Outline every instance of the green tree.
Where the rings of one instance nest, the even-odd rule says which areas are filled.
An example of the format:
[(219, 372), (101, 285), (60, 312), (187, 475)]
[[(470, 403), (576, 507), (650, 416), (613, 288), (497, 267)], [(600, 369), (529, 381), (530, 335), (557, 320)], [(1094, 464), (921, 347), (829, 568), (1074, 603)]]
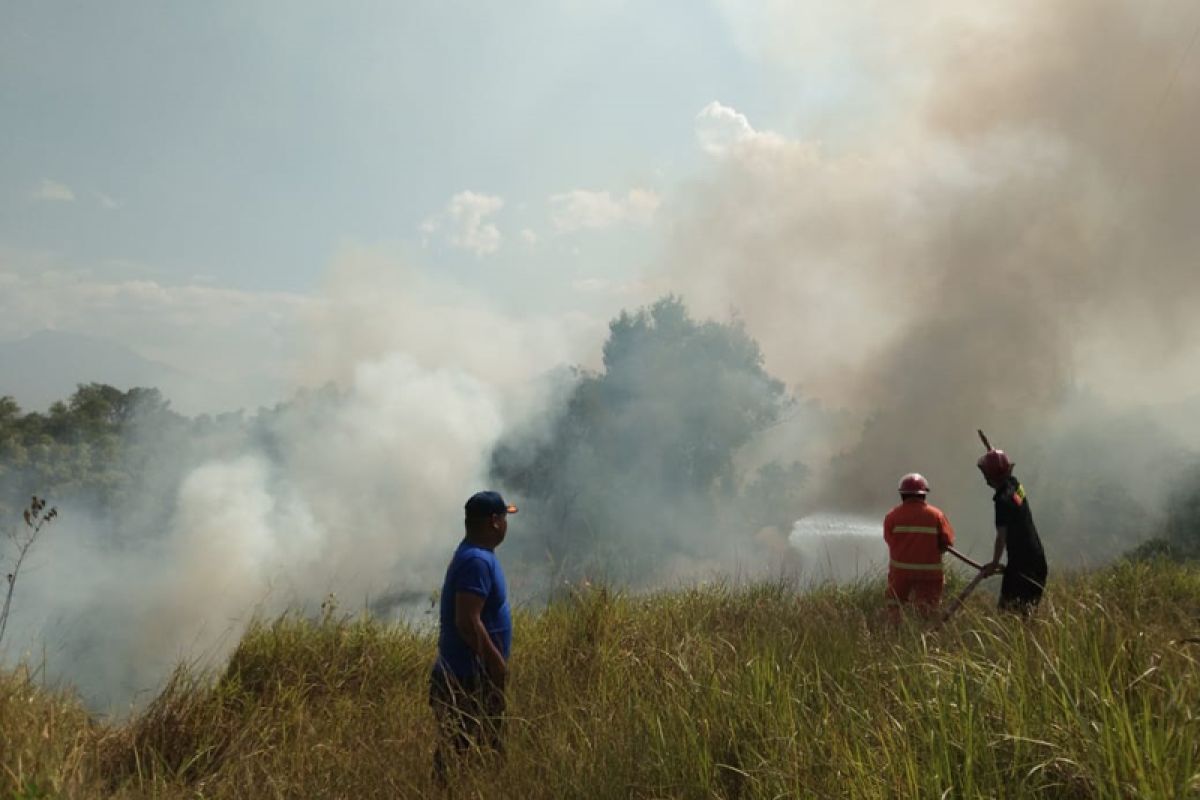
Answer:
[(33, 492), (54, 496), (56, 500), (75, 499), (98, 505), (102, 511), (112, 507), (123, 492), (129, 491), (136, 475), (146, 473), (157, 441), (168, 428), (182, 429), (186, 421), (169, 409), (169, 404), (156, 389), (136, 388), (124, 391), (102, 383), (81, 384), (67, 400), (55, 402), (45, 414), (23, 414), (11, 397), (0, 398), (0, 514), (12, 515)]
[[(611, 322), (600, 373), (574, 372), (575, 384), (548, 432), (527, 432), (507, 438), (495, 449), (491, 466), (497, 482), (529, 500), (530, 513), (522, 518), (524, 546), (532, 542), (539, 556), (548, 556), (561, 575), (570, 577), (602, 571), (614, 577), (638, 579), (654, 572), (655, 557), (698, 550), (698, 530), (722, 527), (737, 518), (749, 528), (756, 523), (738, 511), (743, 498), (734, 459), (740, 448), (779, 419), (789, 400), (783, 384), (764, 371), (760, 349), (741, 325), (694, 321), (679, 298), (669, 296), (638, 312), (624, 312)], [(784, 473), (767, 471), (756, 487), (760, 500), (782, 496), (778, 487), (766, 488)]]

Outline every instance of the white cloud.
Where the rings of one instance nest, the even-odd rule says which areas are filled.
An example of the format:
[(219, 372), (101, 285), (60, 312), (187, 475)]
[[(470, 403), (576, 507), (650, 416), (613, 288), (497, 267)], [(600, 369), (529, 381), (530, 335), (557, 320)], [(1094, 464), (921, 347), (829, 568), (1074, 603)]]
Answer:
[(524, 228), (520, 233), (522, 240), (527, 244), (532, 246), (538, 243), (539, 238), (536, 232), (528, 228)]
[(776, 147), (784, 146), (787, 142), (785, 138), (773, 132), (755, 130), (745, 115), (732, 108), (713, 100), (697, 114), (695, 128), (697, 138), (702, 149), (711, 155), (721, 157), (747, 148)]
[(741, 168), (767, 177), (781, 169), (783, 164), (802, 169), (818, 168), (825, 163), (819, 142), (788, 138), (776, 132), (755, 130), (745, 115), (735, 109), (714, 101), (703, 108), (696, 117), (695, 130), (700, 147), (708, 154), (720, 160), (734, 162)]
[(636, 188), (629, 191), (624, 198), (615, 198), (607, 191), (598, 192), (579, 189), (550, 196), (551, 219), (556, 229), (561, 232), (570, 232), (583, 229), (601, 229), (624, 223), (648, 225), (661, 204), (660, 196), (651, 190)]
[(121, 208), (123, 204), (119, 201), (104, 193), (99, 191), (93, 191), (92, 193), (98, 204), (103, 208), (107, 210), (115, 210)]
[(452, 246), (467, 250), (481, 256), (496, 252), (501, 246), (502, 236), (497, 226), (484, 220), (504, 207), (504, 201), (502, 197), (474, 192), (467, 190), (454, 195), (443, 211), (426, 219), (419, 227), (422, 234), (429, 236), (439, 232), (444, 234), (446, 241)]
[(74, 191), (69, 187), (61, 183), (48, 179), (43, 179), (38, 187), (33, 191), (32, 196), (36, 200), (56, 202), (72, 202), (76, 199)]
[(628, 194), (626, 200), (627, 215), (630, 221), (639, 224), (649, 224), (661, 204), (661, 198), (657, 193), (650, 190), (634, 188)]

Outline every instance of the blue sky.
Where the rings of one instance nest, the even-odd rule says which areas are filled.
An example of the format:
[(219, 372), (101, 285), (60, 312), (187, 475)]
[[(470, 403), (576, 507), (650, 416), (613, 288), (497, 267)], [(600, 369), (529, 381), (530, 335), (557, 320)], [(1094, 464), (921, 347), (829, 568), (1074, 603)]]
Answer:
[[(328, 288), (332, 268), (347, 250), (376, 248), (440, 283), (444, 295), (462, 292), (509, 304), (514, 315), (581, 313), (600, 323), (619, 308), (652, 298), (643, 278), (669, 230), (673, 203), (712, 162), (696, 140), (697, 114), (716, 100), (767, 128), (820, 134), (855, 70), (827, 53), (801, 65), (771, 55), (775, 3), (591, 0), (502, 4), (442, 2), (84, 4), (14, 0), (0, 10), (0, 104), (7, 111), (0, 132), (0, 275), (7, 289), (0, 339), (15, 339), (46, 326), (116, 340), (140, 353), (185, 369), (255, 369), (293, 338), (290, 309)], [(263, 316), (230, 308), (267, 308)]]
[[(772, 53), (779, 4), (681, 0), (649, 4), (607, 0), (500, 4), (447, 2), (79, 4), (14, 0), (0, 10), (0, 104), (7, 111), (0, 132), (0, 275), (7, 289), (0, 339), (15, 339), (46, 326), (116, 340), (149, 357), (189, 370), (256, 371), (278, 359), (294, 337), (294, 310), (328, 289), (334, 265), (349, 251), (377, 248), (442, 288), (507, 304), (513, 315), (581, 314), (598, 326), (612, 313), (669, 287), (648, 287), (643, 277), (663, 246), (675, 203), (712, 164), (696, 137), (697, 115), (714, 100), (726, 105), (736, 132), (738, 112), (768, 129), (828, 136), (832, 110), (845, 110), (857, 66), (836, 50), (812, 51), (807, 62)], [(292, 371), (281, 368), (269, 393), (286, 391)]]
[[(719, 99), (772, 124), (779, 121), (779, 80), (735, 44), (728, 20), (716, 8), (693, 2), (635, 4), (597, 2), (494, 4), (443, 2), (308, 4), (248, 3), (8, 3), (0, 31), (0, 100), (9, 111), (0, 148), (0, 241), (10, 250), (51, 251), (72, 265), (125, 271), (168, 282), (202, 280), (237, 289), (311, 291), (340, 247), (349, 242), (386, 242), (425, 248), (429, 265), (471, 276), (497, 272), (473, 253), (431, 246), (419, 226), (464, 190), (502, 199), (503, 207), (489, 215), (504, 241), (492, 255), (560, 273), (564, 248), (517, 249), (523, 229), (543, 241), (551, 231), (547, 198), (581, 188), (624, 198), (635, 188), (660, 193), (696, 166), (692, 121), (704, 104)], [(644, 241), (619, 250), (576, 236), (570, 247), (596, 246), (604, 261), (644, 257)]]
[[(465, 334), (457, 351), (421, 345), (459, 316), (521, 327), (515, 356), (538, 366), (595, 355), (611, 314), (671, 291), (688, 294), (697, 272), (679, 261), (705, 247), (733, 252), (732, 267), (709, 271), (702, 313), (724, 313), (735, 306), (722, 295), (746, 251), (742, 237), (767, 228), (784, 248), (772, 254), (779, 277), (794, 274), (787, 238), (794, 221), (771, 193), (785, 190), (816, 226), (838, 197), (870, 197), (884, 208), (909, 196), (913, 185), (954, 165), (928, 150), (921, 95), (980, 31), (1024, 25), (1027, 13), (929, 0), (909, 6), (866, 0), (833, 5), (813, 0), (589, 0), (351, 2), (68, 3), (9, 0), (0, 17), (0, 341), (49, 327), (109, 339), (199, 377), (245, 388), (219, 400), (235, 406), (271, 402), (303, 383), (345, 376), (313, 365), (314, 339), (330, 364), (395, 351), (468, 362), (480, 347)], [(759, 142), (759, 162), (790, 179), (764, 183), (732, 237), (695, 236), (695, 206), (739, 185), (721, 158), (731, 141)], [(870, 299), (870, 285), (839, 300), (854, 312)], [(768, 325), (754, 335), (786, 342), (795, 331)], [(847, 315), (821, 298), (811, 317)], [(426, 327), (390, 325), (397, 314), (418, 315)], [(852, 207), (839, 222), (855, 232), (864, 216)], [(879, 332), (859, 327), (848, 332), (870, 344)], [(782, 294), (776, 299), (786, 320), (793, 312)], [(331, 338), (346, 344), (341, 354), (325, 346)], [(555, 342), (535, 357), (532, 342)], [(680, 230), (700, 243), (680, 247)]]

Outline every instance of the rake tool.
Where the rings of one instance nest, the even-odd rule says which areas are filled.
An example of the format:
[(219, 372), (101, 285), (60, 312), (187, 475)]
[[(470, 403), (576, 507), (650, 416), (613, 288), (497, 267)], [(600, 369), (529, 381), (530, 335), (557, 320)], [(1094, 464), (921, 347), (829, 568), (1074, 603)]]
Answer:
[(944, 624), (964, 603), (969, 596), (988, 575), (984, 572), (984, 566), (951, 546), (946, 548), (947, 551), (967, 564), (977, 570), (977, 574), (943, 611), (939, 625)]

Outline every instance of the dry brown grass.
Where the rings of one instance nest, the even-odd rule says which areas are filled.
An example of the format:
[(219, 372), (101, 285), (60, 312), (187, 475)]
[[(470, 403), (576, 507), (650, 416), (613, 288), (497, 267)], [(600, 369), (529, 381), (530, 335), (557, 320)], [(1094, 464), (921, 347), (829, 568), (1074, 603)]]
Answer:
[[(914, 626), (893, 632), (879, 619), (880, 585), (797, 594), (780, 584), (683, 590), (639, 598), (593, 588), (517, 622), (505, 761), (463, 765), (454, 796), (573, 797), (1179, 797), (1200, 791), (1200, 676), (1193, 642), (1200, 610), (1200, 573), (1190, 567), (1132, 564), (1053, 582), (1049, 606), (1032, 622), (993, 614), (982, 596), (939, 635)], [(426, 703), (426, 679), (434, 645), (430, 635), (365, 619), (327, 616), (316, 621), (287, 616), (249, 630), (220, 675), (198, 676), (180, 668), (149, 707), (122, 723), (98, 724), (68, 695), (46, 691), (22, 671), (0, 677), (0, 797), (335, 798), (439, 796), (429, 772), (434, 727)]]

